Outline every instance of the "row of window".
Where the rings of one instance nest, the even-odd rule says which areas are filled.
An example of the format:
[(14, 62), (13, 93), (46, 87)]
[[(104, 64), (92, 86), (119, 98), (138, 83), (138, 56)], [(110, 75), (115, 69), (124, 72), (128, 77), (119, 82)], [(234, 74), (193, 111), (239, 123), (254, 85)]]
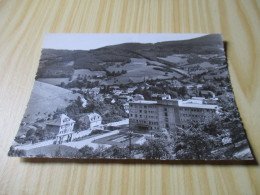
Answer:
[(140, 120), (135, 120), (133, 119), (129, 122), (135, 122), (141, 124), (146, 124), (153, 125), (157, 125), (160, 123), (152, 121)]
[(156, 108), (156, 106), (154, 105), (148, 105), (136, 104), (132, 105), (134, 104), (130, 104), (130, 107), (139, 108)]
[(188, 108), (180, 108), (180, 110), (186, 111), (199, 112), (204, 112), (202, 111), (210, 112), (214, 112), (214, 110), (208, 109), (198, 109), (192, 108), (194, 109)]
[(60, 134), (63, 134), (71, 131), (71, 129), (67, 129), (60, 131)]
[(63, 125), (62, 124), (61, 129), (65, 129), (71, 127), (72, 127), (73, 123), (69, 124)]
[(146, 115), (142, 115), (134, 114), (136, 115), (130, 114), (130, 117), (132, 117), (134, 116), (136, 118), (140, 117), (138, 118), (153, 118), (151, 119), (155, 118), (158, 119), (158, 116)]
[(205, 116), (203, 115), (189, 114), (183, 114), (184, 117), (196, 117), (205, 118)]

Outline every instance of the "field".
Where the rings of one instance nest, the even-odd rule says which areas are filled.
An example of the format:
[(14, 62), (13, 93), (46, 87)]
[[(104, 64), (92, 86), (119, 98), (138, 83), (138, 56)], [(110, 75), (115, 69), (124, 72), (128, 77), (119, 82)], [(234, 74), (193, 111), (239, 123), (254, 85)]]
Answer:
[(53, 114), (57, 109), (58, 108), (65, 108), (69, 105), (71, 100), (76, 100), (79, 95), (80, 94), (74, 94), (69, 90), (49, 84), (40, 82), (39, 81), (35, 81), (34, 85), (28, 105), (28, 106), (24, 115), (24, 117), (23, 121), (32, 123), (40, 119), (47, 119), (49, 114)]
[[(136, 83), (144, 81), (144, 79), (165, 79), (174, 78), (172, 77), (180, 78), (181, 76), (182, 75), (175, 72), (169, 72), (163, 68), (163, 66), (161, 63), (147, 60), (148, 59), (131, 58), (131, 62), (119, 67), (115, 65), (108, 67), (108, 71), (112, 72), (113, 71), (117, 72), (118, 71), (127, 70), (127, 73), (110, 79), (116, 83), (121, 83), (123, 84), (131, 82)], [(148, 65), (147, 62), (149, 62), (155, 65)]]
[(187, 63), (187, 57), (178, 55), (173, 54), (175, 55), (168, 56), (164, 58), (160, 58), (158, 57), (159, 59), (169, 62), (174, 63), (178, 65), (188, 64)]

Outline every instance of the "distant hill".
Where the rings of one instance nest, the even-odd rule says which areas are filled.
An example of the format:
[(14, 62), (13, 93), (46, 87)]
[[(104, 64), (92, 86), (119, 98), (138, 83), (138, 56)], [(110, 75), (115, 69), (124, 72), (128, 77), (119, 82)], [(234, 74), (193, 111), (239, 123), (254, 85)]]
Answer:
[(57, 109), (58, 108), (65, 108), (70, 104), (70, 100), (76, 100), (79, 95), (80, 94), (74, 94), (69, 90), (45, 83), (39, 82), (40, 81), (35, 81), (34, 85), (28, 105), (28, 106), (24, 115), (24, 120), (22, 121), (29, 122), (35, 122), (36, 120), (43, 119), (47, 119), (49, 114), (53, 114)]
[[(119, 62), (124, 64), (130, 62), (131, 58), (143, 58), (154, 61), (158, 61), (158, 57), (166, 57), (175, 54), (223, 54), (223, 43), (221, 37), (217, 34), (212, 34), (201, 37), (187, 40), (160, 42), (154, 44), (132, 43), (126, 43), (104, 47), (92, 50), (85, 51), (81, 50), (65, 50), (43, 49), (37, 74), (37, 78), (45, 78), (49, 77), (53, 78), (62, 77), (71, 77), (75, 69), (88, 69), (92, 71), (104, 71), (112, 64)], [(62, 72), (58, 71), (62, 68)]]

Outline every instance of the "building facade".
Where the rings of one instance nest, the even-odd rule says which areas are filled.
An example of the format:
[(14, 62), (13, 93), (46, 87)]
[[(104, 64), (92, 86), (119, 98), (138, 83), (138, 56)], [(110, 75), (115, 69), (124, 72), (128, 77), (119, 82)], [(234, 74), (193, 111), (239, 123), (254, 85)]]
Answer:
[(176, 129), (177, 126), (181, 126), (183, 127), (190, 123), (189, 122), (193, 121), (197, 122), (205, 120), (208, 117), (212, 117), (216, 113), (218, 106), (214, 105), (206, 104), (204, 98), (193, 98), (187, 101), (177, 100), (167, 100), (147, 101), (143, 100), (131, 102), (129, 104), (129, 125), (130, 129), (137, 130), (146, 130), (153, 131), (165, 129)]
[(59, 129), (58, 132), (58, 134), (56, 136), (56, 144), (60, 144), (64, 142), (68, 142), (72, 140), (73, 129), (74, 127), (75, 121), (70, 118), (64, 114), (62, 114), (59, 119), (56, 120), (52, 125)]
[(83, 125), (84, 124), (85, 129), (89, 129), (91, 130), (95, 129), (100, 128), (102, 122), (102, 118), (99, 114), (95, 113), (89, 113), (87, 114), (83, 114), (79, 119), (79, 123), (80, 121)]

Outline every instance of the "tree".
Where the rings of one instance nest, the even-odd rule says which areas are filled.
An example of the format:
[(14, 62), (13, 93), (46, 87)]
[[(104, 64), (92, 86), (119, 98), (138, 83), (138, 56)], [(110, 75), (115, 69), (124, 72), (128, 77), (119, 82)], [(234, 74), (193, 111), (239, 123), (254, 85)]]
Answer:
[(72, 104), (67, 107), (66, 106), (66, 111), (67, 115), (71, 118), (73, 118), (77, 115), (81, 113), (80, 107), (79, 107), (77, 103), (74, 103)]
[(85, 84), (87, 82), (87, 78), (85, 74), (83, 81)]
[(178, 90), (178, 93), (182, 96), (188, 95), (187, 94), (187, 89), (184, 85), (182, 88), (181, 86)]
[(26, 133), (26, 137), (28, 138), (32, 136), (35, 132), (33, 129), (29, 129)]
[(60, 115), (65, 113), (66, 112), (65, 109), (60, 109), (58, 107), (53, 115), (53, 119), (55, 119), (59, 117)]
[(167, 140), (164, 138), (150, 138), (143, 144), (142, 149), (143, 154), (146, 159), (171, 159), (172, 157), (171, 153), (169, 149)]
[(202, 89), (205, 90), (209, 90), (215, 92), (216, 85), (215, 84), (211, 82), (208, 82), (202, 86)]
[(41, 128), (43, 127), (39, 127), (35, 132), (35, 136), (41, 141), (45, 139), (45, 133), (43, 129)]
[(197, 127), (191, 127), (187, 129), (178, 128), (176, 136), (175, 146), (174, 150), (176, 154), (176, 158), (179, 159), (195, 159), (193, 160), (203, 159), (203, 160), (212, 158), (211, 153), (212, 148), (217, 144), (213, 142), (220, 141), (215, 139), (215, 137), (211, 136), (205, 132), (201, 129), (201, 126)]
[(234, 143), (246, 139), (245, 131), (244, 130), (238, 110), (235, 103), (234, 97), (226, 96), (224, 96), (224, 97), (220, 99), (220, 106), (222, 107), (221, 124), (221, 128), (224, 129), (228, 129), (230, 133), (230, 137), (232, 138), (232, 142)]
[(93, 148), (88, 146), (85, 146), (78, 150), (79, 153), (78, 155), (80, 156), (78, 157), (85, 158), (93, 158), (94, 156), (94, 149)]
[(59, 84), (61, 85), (59, 86), (64, 88), (65, 87), (65, 83), (63, 82), (62, 82)]
[(108, 157), (113, 158), (118, 158), (122, 159), (130, 157), (129, 156), (129, 149), (127, 148), (121, 148), (115, 145), (111, 146), (110, 148), (106, 149), (105, 153), (106, 153)]
[(133, 94), (142, 94), (143, 92), (142, 88), (139, 86), (138, 87), (138, 88), (134, 90)]

